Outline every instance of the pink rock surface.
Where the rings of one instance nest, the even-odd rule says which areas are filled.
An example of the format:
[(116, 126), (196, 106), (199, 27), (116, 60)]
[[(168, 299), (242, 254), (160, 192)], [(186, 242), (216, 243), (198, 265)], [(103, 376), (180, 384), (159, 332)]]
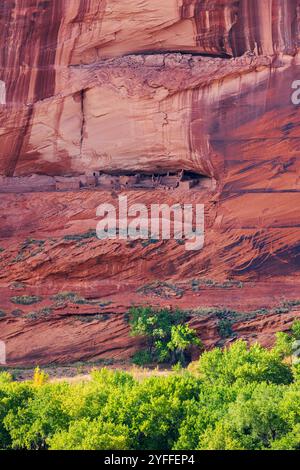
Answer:
[[(0, 339), (6, 341), (11, 365), (113, 358), (128, 359), (138, 345), (129, 335), (126, 314), (133, 303), (194, 309), (202, 307), (226, 307), (245, 312), (265, 308), (268, 314), (235, 323), (234, 332), (240, 337), (270, 346), (274, 332), (287, 329), (299, 314), (297, 308), (276, 315), (271, 310), (285, 300), (296, 301), (299, 296), (299, 151), (300, 147), (299, 108), (291, 100), (293, 82), (300, 79), (299, 55), (300, 5), (299, 0), (140, 0), (75, 0), (71, 2), (24, 0), (5, 0), (0, 7), (0, 176), (27, 177), (29, 182), (8, 191), (2, 178), (0, 192), (0, 311)], [(53, 189), (51, 177), (75, 177), (94, 170), (115, 173), (134, 172), (150, 173), (189, 170), (211, 179), (212, 184), (196, 189), (123, 191), (132, 203), (200, 203), (205, 205), (205, 246), (200, 252), (188, 252), (176, 241), (151, 243), (112, 241), (102, 242), (85, 234), (97, 227), (96, 208), (101, 203), (115, 203), (120, 192), (100, 189), (80, 190), (64, 186), (61, 193)], [(215, 316), (191, 319), (208, 348), (220, 342)], [(74, 292), (88, 301), (57, 306), (52, 297), (63, 291)], [(145, 294), (144, 287), (157, 281), (168, 282), (166, 297)], [(13, 297), (38, 294), (42, 300), (31, 306), (14, 304)], [(211, 279), (216, 283), (195, 293), (191, 288), (192, 280)], [(244, 283), (242, 288), (223, 286), (226, 279)], [(44, 180), (37, 194), (34, 184), (35, 173)], [(91, 323), (83, 320), (93, 314)]]

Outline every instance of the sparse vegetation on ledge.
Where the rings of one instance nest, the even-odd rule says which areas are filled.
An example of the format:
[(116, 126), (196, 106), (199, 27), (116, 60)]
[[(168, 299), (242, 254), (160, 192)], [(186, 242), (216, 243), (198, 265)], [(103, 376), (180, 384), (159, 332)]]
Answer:
[(26, 295), (22, 296), (17, 296), (13, 297), (10, 299), (12, 303), (20, 305), (32, 305), (38, 303), (42, 301), (42, 298), (37, 296), (31, 296)]
[(87, 299), (73, 292), (61, 292), (51, 297), (51, 299), (55, 302), (57, 306), (62, 306), (68, 302), (75, 305), (87, 305), (100, 306), (98, 307), (103, 308), (113, 303), (109, 300), (95, 300)]
[(207, 287), (216, 288), (227, 289), (234, 288), (234, 287), (242, 289), (244, 286), (243, 282), (239, 281), (230, 280), (226, 280), (222, 282), (209, 279), (195, 279), (191, 281), (192, 289), (194, 292), (198, 292), (201, 288), (202, 287)]
[(27, 318), (31, 320), (36, 320), (41, 318), (45, 318), (51, 315), (53, 312), (52, 308), (48, 307), (46, 307), (41, 309), (30, 313), (26, 315), (26, 319)]
[(97, 237), (96, 232), (95, 230), (89, 230), (88, 232), (80, 234), (66, 235), (64, 236), (64, 240), (67, 241), (74, 241), (79, 242), (83, 240), (87, 240), (92, 238), (96, 238)]
[(166, 282), (158, 281), (150, 283), (138, 288), (137, 292), (143, 295), (154, 296), (167, 299), (172, 297), (181, 298), (184, 293), (184, 289), (174, 284)]

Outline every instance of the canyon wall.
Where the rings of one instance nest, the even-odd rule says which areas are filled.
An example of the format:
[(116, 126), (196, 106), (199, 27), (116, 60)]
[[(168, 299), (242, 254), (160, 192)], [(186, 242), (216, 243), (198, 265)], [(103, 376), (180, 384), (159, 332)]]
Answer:
[[(189, 252), (177, 241), (159, 242), (100, 241), (91, 235), (97, 225), (96, 208), (101, 203), (115, 203), (119, 194), (115, 191), (83, 191), (0, 194), (0, 338), (7, 341), (11, 362), (21, 364), (47, 360), (47, 351), (54, 343), (51, 360), (64, 362), (81, 357), (88, 359), (107, 357), (128, 358), (136, 345), (128, 335), (126, 313), (132, 304), (153, 304), (190, 309), (219, 305), (244, 311), (275, 308), (286, 300), (296, 304), (299, 290), (300, 119), (299, 106), (292, 101), (293, 85), (300, 77), (300, 0), (74, 0), (70, 1), (4, 0), (0, 6), (0, 176), (74, 176), (90, 171), (162, 173), (184, 169), (212, 179), (212, 189), (185, 191), (125, 191), (130, 203), (200, 203), (205, 205), (205, 246), (200, 252)], [(271, 334), (280, 329), (287, 329), (299, 311), (288, 310), (287, 316), (276, 317), (276, 313), (238, 323), (235, 330), (239, 336), (271, 344)], [(182, 298), (160, 300), (156, 295), (144, 295), (143, 287), (156, 282), (167, 283), (176, 292), (178, 282), (183, 292)], [(209, 348), (220, 341), (214, 319), (194, 320)], [(86, 302), (58, 305), (54, 299), (62, 291), (79, 292)], [(199, 293), (191, 292), (191, 282), (206, 278), (219, 283), (201, 288)], [(15, 304), (13, 299), (26, 295), (41, 298), (37, 304), (26, 306)], [(226, 281), (243, 282), (243, 289), (230, 289)], [(79, 349), (79, 334), (84, 330), (86, 344)], [(98, 320), (99, 315), (113, 315), (106, 322)], [(23, 349), (30, 335), (35, 338), (32, 344)], [(81, 322), (84, 315), (91, 316), (92, 323)], [(39, 340), (37, 331), (43, 331), (43, 340)], [(42, 311), (53, 312), (47, 319)], [(97, 346), (89, 341), (97, 336)]]
[[(137, 168), (152, 165), (152, 159), (159, 157), (163, 162), (171, 160), (170, 166), (191, 167), (190, 160), (200, 158), (209, 161), (209, 148), (212, 135), (211, 129), (203, 129), (203, 142), (200, 149), (190, 148), (189, 135), (194, 132), (193, 115), (195, 106), (205, 118), (217, 101), (246, 93), (255, 94), (264, 74), (266, 81), (272, 64), (271, 57), (286, 55), (293, 58), (298, 51), (300, 3), (296, 0), (219, 0), (215, 1), (197, 0), (145, 0), (141, 2), (112, 0), (73, 0), (69, 2), (26, 0), (13, 1), (5, 0), (0, 7), (0, 79), (5, 85), (6, 105), (0, 105), (0, 174), (61, 173), (78, 171), (78, 167), (93, 168), (124, 167), (122, 160), (127, 159), (126, 165)], [(229, 58), (253, 54), (264, 57), (265, 69), (260, 73), (257, 69), (259, 64), (249, 61), (242, 66)], [(137, 56), (119, 61), (106, 61), (110, 57), (123, 56), (133, 53)], [(192, 58), (189, 54), (209, 55), (211, 59)], [(111, 137), (118, 133), (118, 142), (112, 146)], [(169, 55), (171, 51), (185, 53), (181, 57)], [(213, 118), (222, 122), (220, 111)], [(102, 136), (101, 145), (94, 137)]]

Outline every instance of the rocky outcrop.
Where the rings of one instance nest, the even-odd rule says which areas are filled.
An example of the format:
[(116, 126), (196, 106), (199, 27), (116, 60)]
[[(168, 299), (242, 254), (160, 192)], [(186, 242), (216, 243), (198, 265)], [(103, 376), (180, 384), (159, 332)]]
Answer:
[[(28, 110), (23, 110), (21, 128), (16, 127), (20, 111), (6, 112), (7, 124), (15, 130), (4, 138), (16, 142), (25, 131), (22, 147), (14, 152), (11, 147), (5, 158), (1, 159), (0, 167), (6, 175), (27, 175), (34, 171), (43, 174), (81, 174), (83, 170), (124, 171), (194, 170), (205, 175), (213, 176), (220, 160), (212, 148), (211, 139), (215, 134), (210, 128), (217, 119), (222, 126), (222, 116), (211, 110), (218, 100), (225, 100), (232, 93), (239, 94), (244, 82), (252, 78), (268, 90), (266, 79), (271, 62), (268, 58), (245, 58), (228, 60), (199, 58), (179, 54), (167, 55), (133, 56), (101, 62), (87, 67), (70, 67), (63, 94), (37, 103)], [(221, 81), (232, 76), (230, 91)], [(214, 95), (217, 86), (219, 92)], [(261, 72), (256, 70), (262, 66)]]
[[(127, 358), (137, 345), (129, 337), (124, 315), (132, 303), (153, 303), (158, 306), (170, 303), (143, 294), (143, 287), (154, 282), (184, 283), (185, 296), (176, 296), (171, 306), (190, 309), (205, 306), (231, 306), (240, 310), (267, 308), (286, 299), (296, 300), (299, 289), (299, 109), (292, 101), (293, 83), (300, 78), (300, 0), (140, 0), (75, 0), (71, 2), (27, 0), (7, 0), (0, 5), (0, 60), (0, 175), (11, 181), (29, 181), (25, 190), (7, 191), (3, 183), (0, 194), (0, 311), (1, 338), (7, 342), (13, 362), (18, 364), (40, 360), (66, 361), (107, 357)], [(79, 185), (64, 187), (64, 181), (94, 171), (121, 174), (178, 172), (182, 169), (213, 180), (200, 190), (153, 191), (140, 188), (125, 191), (130, 203), (196, 203), (205, 205), (205, 247), (202, 251), (188, 252), (178, 242), (99, 240), (95, 238), (96, 208), (101, 203), (115, 203), (120, 191), (100, 188), (79, 191)], [(70, 315), (98, 315), (104, 312), (88, 303), (53, 311), (53, 297), (63, 291), (69, 291), (113, 302), (108, 325), (98, 320), (86, 323)], [(294, 313), (287, 312), (287, 317), (271, 316), (235, 324), (236, 334), (250, 340), (256, 338), (269, 345), (274, 331), (290, 326)], [(245, 283), (256, 282), (255, 288), (237, 290), (226, 285), (193, 297), (188, 287), (192, 281), (206, 278), (222, 284), (227, 279)], [(194, 322), (208, 347), (219, 343), (215, 321), (207, 317)], [(20, 295), (41, 295), (43, 304), (32, 307), (16, 307), (13, 302), (14, 286), (22, 284)], [(61, 186), (66, 192), (53, 192), (54, 176)], [(51, 308), (50, 317), (31, 315)], [(21, 349), (34, 336), (34, 349)], [(35, 191), (38, 178), (39, 193), (28, 192), (31, 184)], [(97, 337), (97, 348), (90, 340)], [(56, 345), (49, 354), (50, 342)], [(84, 337), (81, 349), (79, 335)]]
[[(0, 174), (30, 174), (37, 171), (48, 174), (79, 171), (82, 166), (86, 168), (123, 168), (125, 158), (128, 166), (136, 167), (139, 159), (148, 168), (157, 166), (155, 158), (161, 159), (162, 165), (196, 167), (189, 161), (201, 158), (209, 163), (210, 130), (207, 122), (203, 122), (200, 131), (198, 114), (221, 122), (215, 126), (223, 125), (220, 109), (213, 117), (210, 110), (217, 102), (246, 93), (253, 96), (260, 85), (265, 89), (262, 103), (267, 100), (269, 74), (272, 69), (272, 57), (284, 54), (293, 57), (297, 52), (299, 40), (299, 2), (295, 0), (242, 0), (238, 1), (172, 0), (163, 3), (155, 0), (121, 2), (117, 0), (75, 0), (70, 6), (57, 1), (45, 2), (21, 0), (17, 2), (7, 1), (0, 7), (1, 41), (7, 46), (0, 48), (0, 79), (5, 85), (5, 105), (0, 105)], [(158, 53), (170, 51), (190, 52), (211, 56), (216, 59), (202, 59), (180, 54), (163, 56)], [(140, 55), (113, 61), (105, 61), (108, 57), (128, 55), (133, 52)], [(204, 137), (195, 150), (194, 128)], [(250, 53), (248, 59), (230, 60), (225, 58), (241, 56)], [(114, 133), (118, 133), (118, 145), (111, 143)], [(259, 55), (261, 59), (252, 58), (251, 53)], [(102, 138), (99, 146), (99, 134)]]
[(263, 55), (278, 53), (294, 54), (299, 44), (299, 0), (168, 0), (164, 2), (157, 0), (130, 0), (123, 2), (116, 0), (73, 0), (72, 4), (52, 0), (48, 2), (33, 0), (7, 0), (0, 6), (1, 42), (7, 46), (0, 51), (1, 79), (6, 82), (8, 102), (15, 103), (42, 99), (52, 96), (59, 88), (59, 76), (64, 74), (63, 68), (73, 65), (96, 63), (99, 59), (131, 53), (182, 51), (219, 56), (239, 56), (250, 50)]
[[(267, 283), (253, 284), (228, 288), (221, 284), (217, 287), (202, 286), (197, 294), (191, 288), (191, 284), (186, 283), (162, 285), (156, 291), (153, 283), (152, 289), (147, 285), (148, 295), (143, 297), (134, 283), (87, 283), (81, 290), (87, 298), (80, 294), (49, 294), (52, 288), (54, 293), (58, 287), (52, 284), (24, 290), (16, 287), (0, 291), (7, 299), (5, 307), (11, 303), (9, 299), (17, 299), (16, 295), (25, 292), (39, 301), (34, 306), (14, 306), (13, 312), (0, 318), (1, 338), (6, 344), (7, 362), (10, 367), (30, 366), (53, 363), (64, 364), (86, 361), (102, 363), (106, 360), (127, 363), (135, 352), (144, 345), (143, 339), (131, 337), (128, 321), (128, 310), (132, 304), (151, 304), (158, 308), (182, 308), (189, 312), (189, 325), (196, 330), (206, 349), (228, 345), (238, 337), (252, 344), (258, 342), (267, 347), (273, 346), (276, 332), (280, 331), (289, 332), (295, 319), (300, 319), (300, 309), (294, 306), (292, 301), (282, 304), (282, 292), (291, 299), (296, 297), (299, 289), (291, 283), (284, 282), (271, 285)], [(199, 305), (215, 305), (212, 309), (199, 308)], [(260, 309), (263, 301), (270, 308)], [(226, 302), (227, 308), (223, 310), (218, 307)], [(195, 351), (195, 360), (200, 352)], [(239, 314), (239, 308), (245, 309)], [(100, 292), (102, 299), (98, 298)]]

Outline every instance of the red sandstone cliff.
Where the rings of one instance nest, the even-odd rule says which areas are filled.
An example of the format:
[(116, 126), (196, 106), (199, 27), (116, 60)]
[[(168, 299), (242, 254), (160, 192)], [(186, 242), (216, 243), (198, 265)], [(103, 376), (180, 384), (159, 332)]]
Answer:
[[(149, 172), (191, 170), (214, 179), (216, 183), (213, 190), (169, 193), (146, 191), (127, 191), (130, 202), (204, 203), (206, 210), (206, 238), (204, 250), (189, 253), (177, 242), (147, 244), (116, 241), (105, 242), (83, 236), (96, 226), (95, 209), (101, 202), (114, 202), (118, 194), (108, 191), (53, 192), (14, 194), (0, 194), (0, 311), (0, 339), (7, 341), (10, 362), (21, 364), (40, 361), (67, 361), (105, 357), (127, 357), (134, 346), (123, 315), (133, 303), (149, 303), (193, 309), (203, 306), (222, 306), (249, 312), (261, 308), (273, 309), (283, 301), (299, 299), (299, 154), (300, 150), (299, 107), (291, 102), (292, 83), (300, 78), (300, 0), (141, 0), (74, 0), (70, 1), (4, 0), (0, 6), (0, 78), (2, 85), (0, 112), (0, 175), (77, 175), (89, 170)], [(239, 335), (250, 339), (257, 338), (269, 345), (272, 332), (289, 326), (295, 313), (289, 309), (285, 316), (272, 314), (238, 323), (235, 328)], [(183, 297), (171, 299), (141, 293), (140, 288), (159, 279), (169, 283), (176, 291), (178, 282), (183, 284)], [(57, 307), (52, 297), (63, 290), (81, 294), (88, 302)], [(209, 346), (220, 341), (213, 319), (207, 318), (199, 322), (199, 330)], [(42, 301), (32, 306), (16, 306), (11, 299), (23, 295), (39, 295)], [(198, 293), (191, 293), (191, 282), (200, 278), (218, 280), (219, 287), (202, 287)], [(112, 314), (104, 323), (93, 317), (93, 323), (84, 323), (75, 316)], [(244, 282), (242, 289), (223, 287), (226, 278)], [(111, 302), (103, 311), (99, 308), (100, 301)], [(52, 311), (49, 317), (39, 313), (46, 308)], [(97, 308), (91, 307), (90, 299), (98, 299)]]

